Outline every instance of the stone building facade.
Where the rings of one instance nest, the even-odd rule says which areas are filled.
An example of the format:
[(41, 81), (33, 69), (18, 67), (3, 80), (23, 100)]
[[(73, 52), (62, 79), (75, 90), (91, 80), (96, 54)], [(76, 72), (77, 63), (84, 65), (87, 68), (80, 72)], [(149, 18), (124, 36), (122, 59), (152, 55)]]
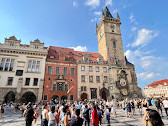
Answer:
[(50, 46), (49, 49), (46, 61), (45, 77), (45, 81), (43, 91), (43, 101), (46, 102), (51, 102), (49, 101), (57, 102), (60, 100), (77, 100), (77, 66), (76, 61), (73, 56), (74, 55), (73, 52), (75, 50), (67, 48), (57, 47)]
[(45, 61), (47, 53), (47, 49), (48, 48), (44, 47), (44, 43), (42, 43), (37, 39), (32, 42), (30, 42), (30, 45), (27, 45), (21, 44), (21, 40), (17, 40), (15, 36), (12, 36), (8, 38), (5, 38), (5, 42), (0, 44), (0, 101), (3, 102), (8, 102), (12, 101), (19, 102), (26, 102), (30, 101), (34, 102), (37, 100), (42, 100), (42, 95), (44, 79), (45, 63)]
[(156, 81), (152, 83), (147, 86), (145, 86), (145, 88), (143, 90), (145, 97), (150, 97), (151, 98), (152, 97), (157, 98), (164, 97), (168, 97), (168, 79), (166, 79), (162, 80)]
[(121, 33), (120, 29), (121, 21), (119, 16), (117, 12), (117, 18), (113, 18), (108, 8), (106, 6), (105, 8), (102, 12), (102, 17), (100, 22), (98, 26), (96, 23), (96, 32), (98, 40), (98, 49), (99, 53), (103, 56), (106, 61), (108, 61), (109, 67), (109, 71), (108, 69), (109, 75), (109, 87), (110, 97), (113, 98), (122, 99), (128, 97), (141, 97), (142, 95), (141, 90), (137, 85), (137, 80), (135, 71), (134, 66), (133, 64), (129, 63), (124, 55), (124, 51), (123, 46)]

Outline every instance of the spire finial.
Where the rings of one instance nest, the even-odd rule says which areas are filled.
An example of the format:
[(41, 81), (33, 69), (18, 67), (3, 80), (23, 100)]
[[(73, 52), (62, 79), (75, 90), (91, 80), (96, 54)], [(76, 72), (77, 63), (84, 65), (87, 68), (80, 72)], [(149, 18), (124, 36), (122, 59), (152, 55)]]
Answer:
[(97, 21), (96, 23), (96, 30), (98, 28)]
[(118, 12), (117, 13), (117, 19), (120, 19)]

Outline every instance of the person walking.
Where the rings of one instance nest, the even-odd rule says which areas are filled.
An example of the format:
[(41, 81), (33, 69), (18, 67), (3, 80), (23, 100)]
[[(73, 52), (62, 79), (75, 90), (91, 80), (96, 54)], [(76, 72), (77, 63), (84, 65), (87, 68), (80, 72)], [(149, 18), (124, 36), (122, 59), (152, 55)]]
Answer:
[(41, 126), (48, 126), (48, 118), (49, 120), (48, 111), (49, 113), (48, 109), (48, 105), (46, 103), (43, 107), (42, 114), (42, 120), (41, 124), (42, 122)]
[(99, 120), (97, 110), (97, 106), (95, 104), (93, 107), (92, 115), (91, 126), (93, 125), (94, 126), (98, 126), (99, 124)]
[(55, 106), (53, 106), (52, 105), (51, 110), (48, 114), (49, 118), (48, 122), (48, 126), (56, 126), (56, 118), (57, 112), (55, 110)]
[(3, 105), (0, 105), (0, 117), (4, 122), (4, 119), (2, 115), (3, 112), (4, 114), (4, 110)]
[(34, 118), (34, 113), (33, 106), (31, 102), (29, 102), (27, 106), (27, 109), (24, 114), (25, 116), (26, 126), (32, 126), (32, 122)]
[(76, 117), (77, 118), (72, 119), (71, 124), (70, 122), (70, 126), (82, 126), (83, 124), (83, 120), (80, 116), (80, 109), (78, 109), (75, 111)]
[(88, 124), (88, 126), (90, 126), (90, 116), (89, 112), (90, 108), (89, 110), (88, 105), (85, 105), (84, 111), (83, 114), (85, 121), (85, 126)]
[(168, 98), (165, 98), (165, 100), (163, 100), (163, 107), (164, 107), (167, 118), (168, 118), (168, 111), (167, 113), (168, 109)]
[(110, 114), (108, 106), (106, 105), (105, 113), (106, 117), (106, 119), (109, 125), (110, 125)]

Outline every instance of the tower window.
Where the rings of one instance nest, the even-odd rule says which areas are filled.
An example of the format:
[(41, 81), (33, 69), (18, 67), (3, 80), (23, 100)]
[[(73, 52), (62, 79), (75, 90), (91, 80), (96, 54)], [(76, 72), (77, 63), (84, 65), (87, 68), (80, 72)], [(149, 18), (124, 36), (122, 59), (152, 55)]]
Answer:
[(116, 42), (113, 42), (113, 48), (116, 48)]

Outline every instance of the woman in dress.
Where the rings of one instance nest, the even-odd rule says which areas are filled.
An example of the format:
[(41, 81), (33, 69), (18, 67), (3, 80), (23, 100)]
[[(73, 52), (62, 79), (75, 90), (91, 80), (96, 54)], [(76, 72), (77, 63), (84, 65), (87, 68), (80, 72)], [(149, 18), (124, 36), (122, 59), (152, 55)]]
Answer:
[(56, 126), (56, 118), (57, 112), (55, 110), (55, 106), (53, 106), (52, 105), (51, 110), (48, 114), (49, 118), (49, 121), (48, 126)]
[(98, 126), (99, 124), (99, 120), (97, 110), (97, 106), (95, 104), (93, 107), (92, 115), (91, 126)]

